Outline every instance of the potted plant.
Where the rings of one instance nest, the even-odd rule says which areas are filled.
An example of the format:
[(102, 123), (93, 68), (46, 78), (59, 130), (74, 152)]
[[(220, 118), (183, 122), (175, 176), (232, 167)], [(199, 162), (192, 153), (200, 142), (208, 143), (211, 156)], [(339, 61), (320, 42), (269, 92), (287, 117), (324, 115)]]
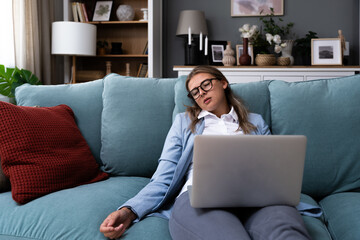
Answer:
[(4, 96), (9, 98), (9, 102), (15, 103), (15, 89), (19, 86), (26, 83), (33, 85), (41, 85), (41, 83), (37, 77), (30, 71), (29, 70), (21, 69), (21, 70), (16, 67), (14, 68), (5, 68), (5, 66), (4, 65), (0, 65), (0, 94)]
[(311, 65), (311, 39), (316, 38), (318, 38), (317, 33), (312, 31), (308, 31), (304, 38), (297, 39), (295, 42), (294, 47), (294, 54), (296, 58), (296, 61), (299, 62), (299, 65)]
[(97, 45), (98, 55), (106, 55), (106, 49), (108, 46), (108, 42), (104, 40), (99, 40), (98, 42), (97, 40)]
[[(276, 58), (274, 54), (278, 54), (284, 50), (282, 49), (291, 49), (293, 41), (287, 41), (281, 40), (290, 35), (294, 23), (291, 22), (282, 27), (279, 23), (284, 21), (279, 17), (275, 20), (274, 9), (270, 8), (271, 13), (264, 16), (260, 17), (260, 21), (262, 21), (263, 25), (263, 30), (264, 34), (259, 33), (254, 36), (251, 43), (254, 47), (254, 55), (260, 58), (265, 58), (268, 60), (255, 61), (260, 65), (272, 65), (276, 63)], [(263, 55), (265, 54), (273, 54), (271, 55)], [(287, 46), (289, 42), (290, 46)]]

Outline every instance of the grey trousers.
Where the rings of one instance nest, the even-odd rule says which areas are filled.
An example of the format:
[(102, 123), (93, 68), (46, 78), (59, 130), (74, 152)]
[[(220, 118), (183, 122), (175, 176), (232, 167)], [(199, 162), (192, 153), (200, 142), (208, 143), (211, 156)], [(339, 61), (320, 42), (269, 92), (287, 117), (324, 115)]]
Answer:
[(287, 239), (296, 240), (311, 239), (306, 229), (302, 219), (296, 208), (287, 206), (271, 206), (260, 208), (213, 209), (200, 209), (192, 208), (190, 204), (188, 191), (178, 197), (173, 208), (171, 217), (169, 221), (169, 229), (173, 240), (224, 240), (229, 239), (233, 240), (238, 239), (244, 240), (255, 239), (263, 240), (268, 239), (277, 239), (275, 240)]

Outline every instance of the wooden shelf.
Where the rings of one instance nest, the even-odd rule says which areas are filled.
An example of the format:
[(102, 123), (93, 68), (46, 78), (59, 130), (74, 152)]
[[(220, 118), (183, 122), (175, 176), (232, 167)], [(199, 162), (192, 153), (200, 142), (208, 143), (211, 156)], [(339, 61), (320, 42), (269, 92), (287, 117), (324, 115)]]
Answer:
[(93, 24), (100, 24), (98, 25), (103, 24), (148, 24), (148, 21), (141, 21), (137, 20), (139, 21), (100, 21), (92, 22), (88, 22), (86, 23)]
[(95, 57), (103, 57), (120, 58), (147, 58), (148, 56), (149, 55), (133, 54), (107, 54), (105, 55), (98, 55)]

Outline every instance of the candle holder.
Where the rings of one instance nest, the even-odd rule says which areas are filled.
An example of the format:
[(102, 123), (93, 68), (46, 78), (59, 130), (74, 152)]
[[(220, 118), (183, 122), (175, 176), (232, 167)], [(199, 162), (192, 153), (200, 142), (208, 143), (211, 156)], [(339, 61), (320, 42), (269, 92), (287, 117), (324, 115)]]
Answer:
[(192, 66), (201, 64), (199, 62), (200, 51), (199, 53), (199, 46), (197, 43), (198, 41), (191, 40), (191, 45), (188, 44), (188, 41), (186, 37), (185, 40), (185, 65)]

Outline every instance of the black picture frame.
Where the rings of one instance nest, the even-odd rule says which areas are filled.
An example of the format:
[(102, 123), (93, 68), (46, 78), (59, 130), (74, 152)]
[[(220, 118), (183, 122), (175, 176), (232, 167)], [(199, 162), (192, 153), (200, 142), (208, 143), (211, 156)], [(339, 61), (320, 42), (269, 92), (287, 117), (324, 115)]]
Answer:
[(226, 48), (227, 42), (228, 41), (219, 41), (209, 40), (208, 48), (209, 56), (209, 64), (211, 65), (215, 65), (219, 66), (223, 65), (222, 60), (225, 48)]

